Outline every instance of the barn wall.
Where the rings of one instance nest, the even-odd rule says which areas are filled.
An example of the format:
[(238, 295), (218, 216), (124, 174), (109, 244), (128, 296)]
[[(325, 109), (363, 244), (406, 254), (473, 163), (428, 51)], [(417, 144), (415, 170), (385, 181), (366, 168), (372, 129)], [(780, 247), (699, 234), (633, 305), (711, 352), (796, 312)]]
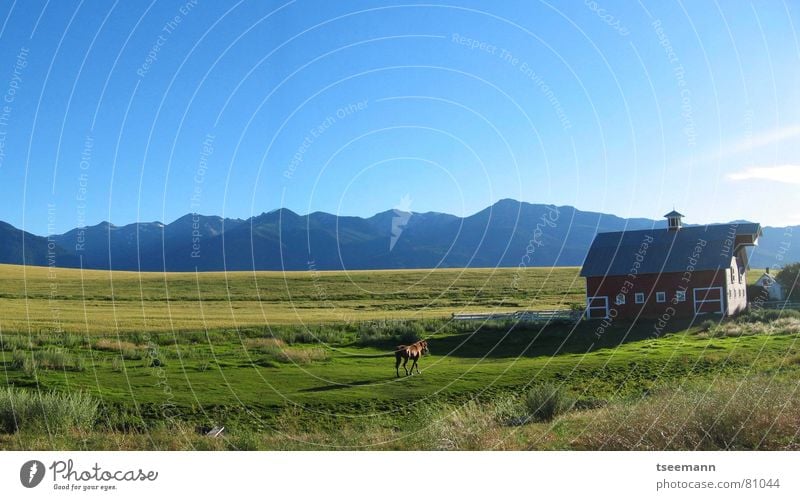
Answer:
[[(737, 257), (732, 258), (730, 266), (726, 271), (726, 297), (727, 307), (726, 314), (730, 315), (734, 315), (744, 311), (747, 306), (746, 283), (746, 271), (744, 271), (744, 264), (743, 257), (737, 252)], [(744, 252), (743, 248), (739, 252)], [(739, 274), (739, 269), (743, 270)]]
[[(724, 297), (726, 292), (725, 281), (728, 275), (723, 269), (718, 271), (702, 271), (638, 275), (634, 277), (626, 276), (592, 277), (587, 278), (587, 297), (600, 296), (608, 297), (609, 308), (616, 309), (616, 318), (633, 319), (637, 317), (652, 318), (659, 317), (665, 314), (676, 317), (690, 317), (694, 315), (694, 290), (702, 288), (721, 287), (723, 292), (697, 290), (698, 297), (712, 299)], [(635, 293), (644, 293), (644, 304), (635, 304)], [(686, 300), (682, 302), (676, 301), (676, 291), (685, 291)], [(625, 296), (625, 304), (617, 305), (615, 298), (621, 293)], [(665, 302), (661, 303), (657, 302), (657, 292), (665, 292)], [(708, 303), (705, 311), (718, 310), (720, 305)], [(725, 310), (725, 300), (723, 300), (723, 310)]]

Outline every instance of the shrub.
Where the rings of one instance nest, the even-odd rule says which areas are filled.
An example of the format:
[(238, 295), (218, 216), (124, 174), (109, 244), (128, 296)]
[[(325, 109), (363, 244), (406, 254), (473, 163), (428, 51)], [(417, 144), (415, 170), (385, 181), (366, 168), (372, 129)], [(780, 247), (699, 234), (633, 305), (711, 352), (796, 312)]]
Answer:
[(527, 394), (524, 403), (529, 415), (528, 418), (533, 421), (545, 422), (553, 420), (557, 416), (571, 409), (575, 402), (564, 390), (563, 386), (551, 383), (544, 383), (531, 388)]
[(718, 322), (711, 320), (706, 320), (699, 324), (700, 331), (705, 332), (709, 332), (711, 331), (717, 326)]
[(68, 334), (60, 335), (60, 340), (57, 344), (63, 347), (82, 347), (88, 345), (88, 339), (84, 336), (73, 334)]
[(796, 262), (783, 267), (778, 273), (775, 278), (777, 282), (781, 285), (784, 295), (791, 300), (795, 301), (800, 300), (800, 281), (798, 281), (798, 277), (800, 277), (800, 262)]
[(425, 336), (425, 329), (419, 322), (413, 321), (385, 321), (380, 321), (366, 322), (359, 325), (357, 332), (358, 340), (358, 344), (363, 345), (371, 345), (391, 343), (394, 344), (410, 344), (419, 340)]
[(46, 348), (48, 349), (33, 352), (33, 359), (37, 368), (55, 370), (65, 370), (84, 371), (84, 366), (83, 359), (81, 356), (69, 353), (61, 349), (53, 348)]
[(24, 367), (26, 361), (29, 357), (27, 355), (25, 351), (19, 350), (14, 350), (12, 353), (12, 362), (11, 364), (12, 368), (20, 370)]
[(33, 351), (29, 353), (24, 351), (17, 350), (12, 353), (12, 361), (11, 366), (16, 369), (24, 371), (26, 375), (32, 376), (37, 369), (48, 370), (60, 370), (83, 371), (85, 370), (84, 360), (81, 356), (69, 353), (59, 349), (50, 347), (46, 349)]
[(117, 372), (122, 372), (124, 368), (124, 362), (122, 357), (120, 356), (114, 356), (111, 367), (112, 371)]
[(20, 430), (46, 430), (50, 432), (74, 429), (89, 429), (95, 422), (98, 410), (98, 402), (90, 396), (81, 392), (69, 393), (59, 393), (55, 392), (41, 393), (10, 387), (0, 390), (0, 431), (10, 433)]
[(29, 343), (27, 339), (23, 337), (19, 336), (0, 336), (0, 350), (14, 351), (20, 349), (29, 349)]
[(136, 349), (122, 349), (121, 354), (122, 358), (126, 360), (140, 360), (144, 358), (145, 354), (144, 350)]

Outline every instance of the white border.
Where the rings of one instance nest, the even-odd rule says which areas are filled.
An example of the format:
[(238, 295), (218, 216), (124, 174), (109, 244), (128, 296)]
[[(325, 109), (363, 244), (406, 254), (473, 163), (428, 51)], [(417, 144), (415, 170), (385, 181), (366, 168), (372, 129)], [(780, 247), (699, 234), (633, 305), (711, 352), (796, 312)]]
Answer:
[(707, 303), (719, 302), (720, 306), (719, 311), (720, 314), (724, 314), (724, 295), (722, 287), (702, 287), (698, 288), (693, 288), (693, 299), (694, 315), (706, 314), (710, 314), (706, 312), (698, 313), (698, 300), (696, 295), (698, 291), (713, 290), (718, 290), (720, 299), (706, 299), (699, 301), (704, 304)]

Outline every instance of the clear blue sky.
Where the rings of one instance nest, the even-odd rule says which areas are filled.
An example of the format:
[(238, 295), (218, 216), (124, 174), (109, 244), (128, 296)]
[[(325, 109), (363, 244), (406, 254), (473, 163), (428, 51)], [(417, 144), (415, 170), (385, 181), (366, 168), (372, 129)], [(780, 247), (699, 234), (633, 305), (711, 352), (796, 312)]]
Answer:
[(394, 207), (468, 215), (504, 197), (624, 215), (658, 218), (675, 206), (693, 223), (748, 219), (768, 225), (800, 224), (800, 147), (800, 6), (779, 2), (619, 2), (455, 1), (439, 5), (386, 1), (213, 2), (209, 1), (4, 1), (0, 7), (0, 181), (0, 219), (38, 234), (101, 222), (170, 221), (189, 212), (244, 218), (283, 206), (303, 214), (318, 210), (364, 217)]

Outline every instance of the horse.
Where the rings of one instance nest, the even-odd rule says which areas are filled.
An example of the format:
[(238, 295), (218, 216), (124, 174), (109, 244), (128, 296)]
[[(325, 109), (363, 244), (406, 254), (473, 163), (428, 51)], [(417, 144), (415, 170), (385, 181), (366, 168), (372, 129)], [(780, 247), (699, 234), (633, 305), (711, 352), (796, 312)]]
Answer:
[[(396, 363), (396, 376), (399, 377), (399, 368), (402, 358), (403, 362), (403, 367), (406, 372), (406, 376), (413, 374), (414, 367), (416, 367), (418, 375), (420, 372), (418, 366), (418, 361), (421, 356), (429, 353), (427, 341), (423, 340), (407, 346), (403, 345), (397, 346), (395, 353)], [(410, 370), (405, 366), (410, 358), (413, 362)]]

